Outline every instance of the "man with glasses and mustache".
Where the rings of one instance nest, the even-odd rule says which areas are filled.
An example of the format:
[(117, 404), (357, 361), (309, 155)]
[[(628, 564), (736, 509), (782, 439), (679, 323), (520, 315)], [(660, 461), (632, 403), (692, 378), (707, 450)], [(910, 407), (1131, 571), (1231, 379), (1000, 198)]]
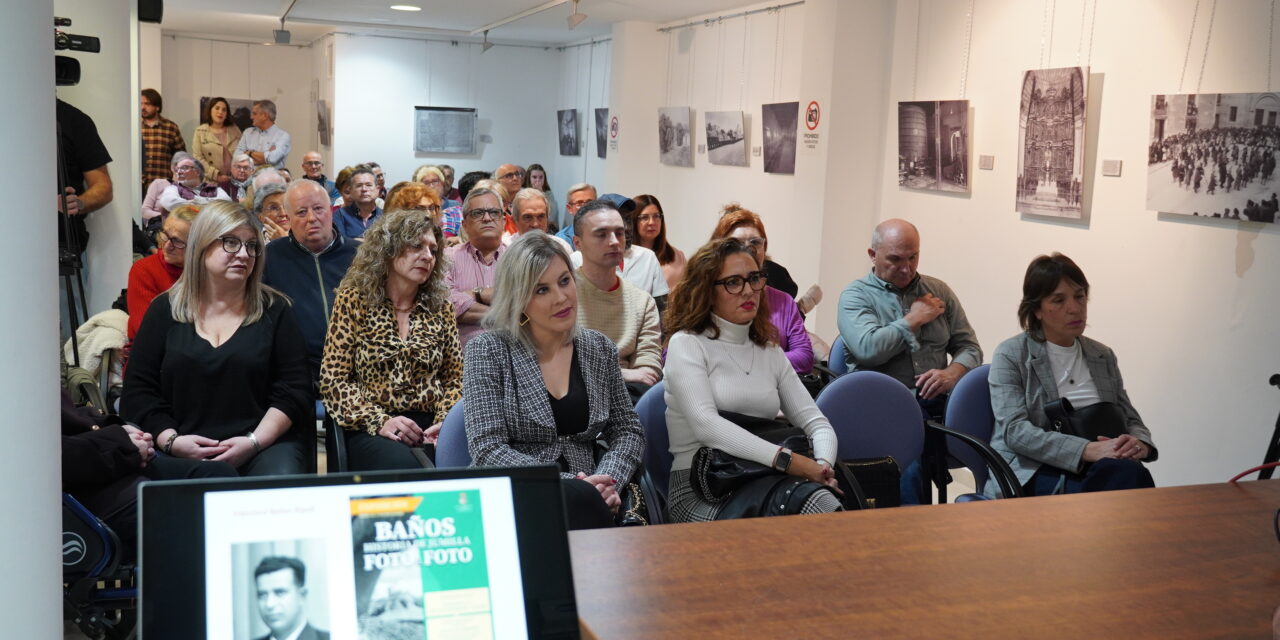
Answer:
[(305, 179), (316, 182), (325, 188), (331, 204), (337, 200), (341, 195), (334, 182), (326, 177), (323, 172), (324, 168), (324, 163), (320, 154), (316, 151), (309, 151), (303, 156), (302, 167)]
[(606, 200), (596, 200), (580, 207), (574, 216), (575, 244), (581, 257), (581, 265), (575, 271), (578, 287), (578, 318), (581, 325), (599, 332), (612, 339), (617, 347), (622, 376), (634, 405), (645, 392), (662, 378), (661, 333), (658, 308), (652, 296), (620, 276), (617, 270), (626, 250), (626, 224), (614, 204)]
[(467, 194), (462, 207), (463, 215), (462, 228), (469, 241), (446, 249), (445, 254), (449, 267), (446, 280), (457, 321), (460, 347), (465, 348), (466, 342), (482, 332), (480, 322), (493, 300), (493, 284), (498, 261), (505, 249), (502, 239), (505, 214), (501, 198), (494, 190), (477, 186)]

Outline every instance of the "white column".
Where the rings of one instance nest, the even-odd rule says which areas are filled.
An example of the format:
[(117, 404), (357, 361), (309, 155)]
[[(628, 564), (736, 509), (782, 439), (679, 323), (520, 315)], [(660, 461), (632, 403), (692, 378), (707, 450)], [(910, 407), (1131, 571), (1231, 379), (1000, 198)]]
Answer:
[(658, 25), (645, 22), (621, 22), (613, 25), (610, 79), (610, 119), (617, 118), (619, 123), (616, 150), (610, 147), (605, 165), (605, 179), (600, 186), (611, 192), (629, 194), (652, 193), (657, 183), (658, 160), (657, 123), (659, 107), (672, 105), (661, 104), (665, 93), (656, 88), (666, 86), (668, 36), (657, 31)]
[(32, 220), (19, 224), (0, 253), (0, 288), (10, 303), (0, 317), (0, 376), (5, 418), (0, 423), (0, 435), (9, 452), (0, 468), (0, 507), (6, 523), (0, 530), (0, 574), (11, 578), (0, 582), (0, 614), (6, 638), (52, 639), (61, 637), (58, 387), (57, 367), (58, 327), (55, 202), (56, 178), (55, 100), (52, 31), (53, 5), (47, 1), (8, 3), (5, 19), (0, 21), (0, 39), (6, 47), (6, 90), (9, 94), (7, 118), (0, 118), (0, 138), (19, 153), (8, 155), (8, 173), (21, 172), (20, 188), (11, 189), (6, 207), (12, 220)]

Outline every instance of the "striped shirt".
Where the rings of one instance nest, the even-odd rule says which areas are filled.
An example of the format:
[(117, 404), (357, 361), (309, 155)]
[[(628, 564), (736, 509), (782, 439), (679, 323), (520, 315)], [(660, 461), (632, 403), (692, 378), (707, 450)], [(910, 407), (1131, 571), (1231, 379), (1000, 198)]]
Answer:
[(170, 164), (174, 152), (187, 150), (178, 125), (159, 115), (156, 125), (148, 125), (144, 119), (140, 126), (143, 158), (142, 163), (142, 186), (149, 185), (154, 179), (168, 179), (171, 173)]

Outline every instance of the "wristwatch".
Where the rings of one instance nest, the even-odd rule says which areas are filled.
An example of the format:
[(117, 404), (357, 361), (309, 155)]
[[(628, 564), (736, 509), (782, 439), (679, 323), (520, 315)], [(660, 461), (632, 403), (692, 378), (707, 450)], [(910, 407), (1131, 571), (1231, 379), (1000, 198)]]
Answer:
[(476, 303), (483, 304), (482, 295), (483, 287), (478, 287), (472, 290), (473, 296)]
[(788, 470), (792, 460), (792, 451), (784, 447), (781, 447), (775, 457), (773, 466), (775, 470), (786, 473)]

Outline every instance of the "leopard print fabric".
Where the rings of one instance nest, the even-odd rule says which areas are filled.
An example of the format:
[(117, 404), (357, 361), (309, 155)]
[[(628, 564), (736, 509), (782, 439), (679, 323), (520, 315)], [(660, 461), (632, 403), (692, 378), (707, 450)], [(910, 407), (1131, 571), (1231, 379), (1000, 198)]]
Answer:
[(401, 340), (397, 329), (394, 311), (388, 299), (374, 307), (367, 307), (356, 290), (348, 287), (337, 291), (321, 364), (320, 392), (327, 409), (339, 426), (374, 433), (394, 414), (407, 411), (434, 412), (435, 420), (440, 422), (461, 396), (463, 363), (452, 304), (447, 301), (437, 309), (429, 309), (421, 295), (410, 313), (410, 328), (407, 340)]

